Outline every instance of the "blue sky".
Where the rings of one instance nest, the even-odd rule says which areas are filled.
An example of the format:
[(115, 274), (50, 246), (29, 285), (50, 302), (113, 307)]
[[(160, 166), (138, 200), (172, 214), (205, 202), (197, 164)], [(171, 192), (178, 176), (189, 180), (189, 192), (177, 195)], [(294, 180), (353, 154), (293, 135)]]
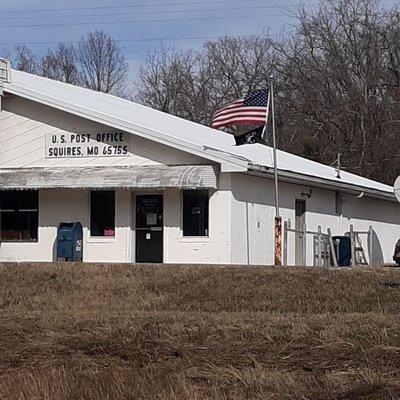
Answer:
[[(277, 35), (285, 26), (288, 30), (294, 21), (290, 16), (290, 10), (294, 10), (302, 0), (118, 0), (0, 0), (0, 54), (11, 50), (16, 43), (27, 44), (36, 54), (43, 54), (50, 47), (56, 46), (56, 42), (77, 41), (88, 32), (100, 28), (116, 39), (121, 41), (120, 45), (131, 66), (131, 77), (134, 77), (136, 68), (143, 60), (147, 51), (164, 46), (181, 50), (200, 47), (204, 38), (225, 35), (242, 35), (261, 34), (267, 29)], [(312, 7), (317, 6), (318, 0), (303, 0), (302, 3)], [(398, 0), (385, 0), (394, 4)]]
[(284, 26), (294, 23), (288, 12), (301, 1), (296, 0), (180, 0), (16, 0), (0, 0), (0, 52), (11, 51), (15, 43), (26, 43), (36, 54), (42, 54), (50, 47), (56, 46), (51, 42), (77, 41), (88, 32), (100, 28), (116, 39), (121, 40), (120, 45), (131, 66), (131, 72), (133, 76), (137, 65), (142, 62), (148, 50), (156, 49), (163, 45), (181, 50), (200, 47), (204, 38), (225, 35), (241, 35), (262, 34), (264, 30), (269, 29), (274, 33), (279, 33)]

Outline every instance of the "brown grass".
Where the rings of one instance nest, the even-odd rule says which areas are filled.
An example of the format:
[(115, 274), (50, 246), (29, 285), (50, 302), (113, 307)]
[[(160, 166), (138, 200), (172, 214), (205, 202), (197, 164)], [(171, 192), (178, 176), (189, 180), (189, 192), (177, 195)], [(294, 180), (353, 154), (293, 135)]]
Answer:
[(343, 270), (156, 266), (54, 265), (2, 264), (0, 268), (0, 400), (123, 399), (339, 399), (400, 399), (400, 333), (399, 329), (400, 271), (387, 269)]

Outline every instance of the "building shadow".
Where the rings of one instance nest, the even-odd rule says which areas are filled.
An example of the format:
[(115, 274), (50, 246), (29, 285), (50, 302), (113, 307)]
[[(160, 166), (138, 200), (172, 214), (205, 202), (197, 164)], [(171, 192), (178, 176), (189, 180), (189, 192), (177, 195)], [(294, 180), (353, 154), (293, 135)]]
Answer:
[(383, 250), (378, 236), (375, 230), (372, 230), (372, 238), (371, 242), (372, 248), (372, 263), (373, 265), (380, 264), (384, 262)]

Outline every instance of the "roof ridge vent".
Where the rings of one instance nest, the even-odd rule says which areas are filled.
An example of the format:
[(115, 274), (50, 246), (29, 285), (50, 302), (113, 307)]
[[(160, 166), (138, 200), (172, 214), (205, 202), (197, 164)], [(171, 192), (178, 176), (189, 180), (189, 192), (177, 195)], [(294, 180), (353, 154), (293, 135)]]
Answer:
[(11, 81), (11, 65), (10, 61), (6, 59), (0, 58), (0, 83), (3, 82), (10, 83)]

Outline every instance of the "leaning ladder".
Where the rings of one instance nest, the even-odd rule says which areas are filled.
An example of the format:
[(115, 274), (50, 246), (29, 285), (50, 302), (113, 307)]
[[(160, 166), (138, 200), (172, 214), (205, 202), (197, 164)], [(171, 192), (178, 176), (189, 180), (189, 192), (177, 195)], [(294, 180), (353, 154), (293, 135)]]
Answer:
[[(370, 226), (367, 232), (358, 231), (354, 231), (353, 226), (354, 225), (350, 225), (350, 231), (345, 234), (350, 237), (351, 247), (351, 262), (352, 266), (361, 265), (372, 266), (372, 227)], [(368, 237), (369, 262), (367, 259), (366, 254), (361, 241), (360, 234), (367, 234)]]
[(362, 242), (360, 237), (358, 233), (354, 231), (354, 254), (357, 266), (358, 265), (368, 265), (368, 263), (364, 249), (362, 245)]

